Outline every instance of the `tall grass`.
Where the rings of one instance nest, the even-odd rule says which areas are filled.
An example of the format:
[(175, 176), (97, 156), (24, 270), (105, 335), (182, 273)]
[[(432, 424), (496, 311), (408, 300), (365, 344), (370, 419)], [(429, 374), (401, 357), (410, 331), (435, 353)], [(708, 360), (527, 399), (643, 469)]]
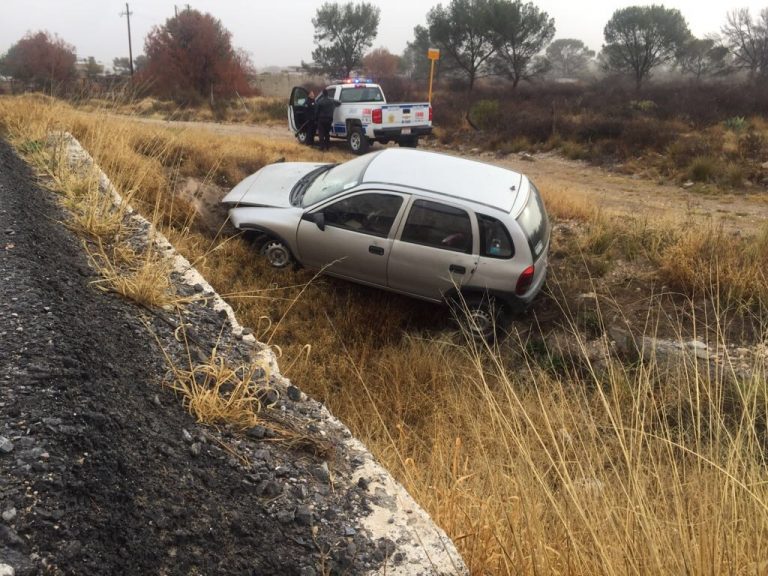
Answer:
[[(722, 311), (740, 303), (762, 323), (761, 341), (767, 339), (765, 278), (758, 263), (768, 261), (766, 236), (736, 239), (713, 229), (710, 236), (638, 220), (603, 215), (561, 190), (543, 190), (554, 217), (572, 219), (571, 236), (555, 235), (553, 249), (562, 270), (547, 300), (563, 309), (587, 259), (645, 260), (674, 289), (694, 295), (705, 289), (709, 300), (722, 303), (704, 323), (710, 347), (721, 352), (716, 364), (683, 356), (671, 363), (647, 349), (644, 362), (629, 361), (603, 337), (597, 356), (568, 313), (557, 320), (571, 340), (570, 355), (547, 345), (535, 322), (515, 323), (521, 329), (494, 347), (478, 346), (451, 331), (442, 308), (323, 277), (311, 282), (311, 272), (270, 269), (243, 238), (215, 239), (191, 227), (193, 215), (177, 218), (173, 181), (182, 172), (201, 178), (236, 178), (239, 170), (253, 170), (277, 154), (298, 159), (312, 153), (291, 144), (223, 138), (193, 131), (177, 132), (77, 113), (53, 101), (33, 99), (0, 99), (0, 124), (21, 149), (30, 148), (52, 128), (65, 128), (77, 134), (113, 180), (135, 193), (141, 206), (171, 215), (158, 220), (173, 243), (232, 304), (242, 322), (283, 350), (282, 368), (295, 383), (328, 405), (402, 482), (457, 543), (473, 574), (762, 574), (768, 569), (768, 485), (765, 472), (766, 424), (765, 359), (755, 353), (746, 373), (728, 343)], [(672, 325), (682, 350), (697, 308), (691, 305)], [(650, 319), (664, 314), (649, 305), (647, 326), (658, 326)], [(598, 326), (611, 322), (597, 311)]]

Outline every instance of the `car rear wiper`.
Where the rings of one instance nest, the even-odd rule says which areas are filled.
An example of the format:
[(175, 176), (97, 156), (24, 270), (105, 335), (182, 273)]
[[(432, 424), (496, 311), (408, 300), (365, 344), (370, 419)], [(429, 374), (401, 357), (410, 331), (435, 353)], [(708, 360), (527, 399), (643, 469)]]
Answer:
[(292, 205), (297, 206), (301, 204), (301, 201), (306, 191), (318, 176), (339, 164), (325, 164), (311, 171), (301, 178), (293, 187), (289, 196), (289, 200)]

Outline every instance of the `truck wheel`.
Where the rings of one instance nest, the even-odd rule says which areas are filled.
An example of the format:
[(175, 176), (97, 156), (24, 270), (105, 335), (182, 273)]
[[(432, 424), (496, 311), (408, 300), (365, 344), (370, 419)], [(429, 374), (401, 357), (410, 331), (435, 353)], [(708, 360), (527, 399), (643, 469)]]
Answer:
[(296, 134), (297, 139), (300, 144), (307, 144), (308, 138), (307, 130), (303, 129)]
[(399, 146), (401, 147), (416, 148), (418, 145), (418, 136), (410, 136), (406, 137), (401, 137), (398, 141)]
[(369, 146), (369, 142), (367, 137), (363, 133), (361, 127), (353, 127), (348, 137), (348, 144), (350, 149), (354, 154), (361, 155), (367, 153)]

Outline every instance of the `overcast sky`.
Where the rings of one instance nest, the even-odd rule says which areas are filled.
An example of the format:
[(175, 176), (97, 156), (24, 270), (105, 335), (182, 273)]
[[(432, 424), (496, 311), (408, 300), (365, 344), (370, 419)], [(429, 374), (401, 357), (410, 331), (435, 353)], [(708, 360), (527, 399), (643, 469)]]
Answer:
[[(126, 18), (119, 15), (125, 11), (125, 2), (114, 0), (0, 0), (0, 54), (5, 53), (9, 47), (29, 31), (46, 30), (56, 34), (75, 47), (79, 58), (93, 56), (102, 63), (111, 64), (113, 57), (128, 55)], [(323, 0), (194, 0), (189, 3), (192, 8), (215, 15), (232, 34), (234, 46), (248, 51), (256, 67), (298, 65), (302, 60), (310, 62), (313, 46), (313, 27), (310, 21)], [(555, 19), (556, 38), (581, 38), (592, 50), (599, 51), (603, 41), (602, 29), (616, 9), (631, 5), (651, 4), (655, 2), (596, 0), (537, 0), (535, 4)], [(425, 24), (428, 10), (438, 4), (438, 0), (368, 0), (382, 9), (379, 31), (373, 47), (384, 47), (399, 55), (413, 36), (414, 25)], [(727, 13), (738, 8), (749, 8), (754, 18), (762, 8), (768, 7), (768, 0), (654, 0), (658, 4), (679, 9), (686, 19), (693, 34), (699, 37), (718, 32), (726, 20)], [(153, 26), (161, 25), (174, 14), (174, 5), (180, 10), (187, 5), (164, 0), (131, 0), (130, 5), (134, 57), (143, 52), (144, 37)], [(444, 6), (451, 0), (442, 0)]]

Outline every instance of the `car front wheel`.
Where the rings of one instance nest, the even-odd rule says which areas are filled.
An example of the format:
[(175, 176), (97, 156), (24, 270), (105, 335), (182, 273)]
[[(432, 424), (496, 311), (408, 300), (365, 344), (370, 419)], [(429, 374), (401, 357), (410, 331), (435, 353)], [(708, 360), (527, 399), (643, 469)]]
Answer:
[(308, 139), (308, 135), (307, 130), (303, 129), (298, 132), (297, 131), (296, 137), (299, 143), (302, 144), (307, 144)]
[(261, 249), (261, 253), (266, 257), (268, 262), (275, 268), (283, 268), (292, 262), (292, 256), (288, 247), (283, 242), (272, 239), (267, 241)]

